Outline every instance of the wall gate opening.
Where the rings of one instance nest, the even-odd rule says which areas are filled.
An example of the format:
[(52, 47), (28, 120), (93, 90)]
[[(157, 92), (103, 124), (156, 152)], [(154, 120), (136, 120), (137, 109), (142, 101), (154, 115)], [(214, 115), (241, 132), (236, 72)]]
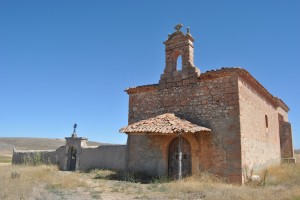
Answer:
[(70, 147), (68, 151), (68, 170), (70, 171), (74, 171), (76, 168), (76, 163), (77, 151), (74, 147)]

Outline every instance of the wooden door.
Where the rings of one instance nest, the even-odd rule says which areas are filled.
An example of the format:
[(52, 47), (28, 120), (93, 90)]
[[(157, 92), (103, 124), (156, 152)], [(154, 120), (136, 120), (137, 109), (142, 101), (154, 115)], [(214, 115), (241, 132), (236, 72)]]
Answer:
[[(168, 165), (168, 173), (170, 177), (178, 178), (178, 174), (179, 170), (178, 168), (179, 164), (179, 138), (177, 137), (171, 142), (169, 146)], [(181, 138), (182, 160), (182, 174), (183, 178), (185, 176), (191, 175), (191, 150), (190, 145), (188, 141), (182, 137)]]

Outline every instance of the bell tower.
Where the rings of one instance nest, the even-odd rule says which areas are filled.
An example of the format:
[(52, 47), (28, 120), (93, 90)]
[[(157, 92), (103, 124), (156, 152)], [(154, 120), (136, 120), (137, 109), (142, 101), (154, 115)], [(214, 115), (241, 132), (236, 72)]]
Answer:
[[(180, 29), (184, 26), (181, 24), (179, 24), (174, 27), (176, 31), (172, 35), (168, 35), (168, 39), (164, 42), (165, 46), (165, 56), (166, 62), (164, 72), (161, 76), (159, 83), (160, 90), (161, 89), (169, 88), (173, 87), (191, 84), (195, 84), (197, 79), (200, 75), (200, 71), (194, 64), (194, 49), (193, 42), (194, 40), (190, 33), (190, 29), (188, 27), (185, 35)], [(181, 63), (177, 63), (179, 56), (183, 57), (182, 58), (182, 70), (177, 69), (177, 65)]]

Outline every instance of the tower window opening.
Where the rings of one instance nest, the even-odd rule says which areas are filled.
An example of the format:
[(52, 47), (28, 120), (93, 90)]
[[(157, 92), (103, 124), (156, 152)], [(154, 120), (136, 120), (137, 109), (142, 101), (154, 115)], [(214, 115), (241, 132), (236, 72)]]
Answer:
[(177, 61), (176, 66), (177, 70), (182, 70), (182, 57), (180, 54), (177, 59)]

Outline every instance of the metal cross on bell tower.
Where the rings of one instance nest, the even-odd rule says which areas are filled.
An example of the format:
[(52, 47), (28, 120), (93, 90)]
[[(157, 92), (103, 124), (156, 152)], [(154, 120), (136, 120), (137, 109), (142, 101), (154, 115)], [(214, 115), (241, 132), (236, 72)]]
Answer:
[(77, 137), (76, 130), (77, 126), (76, 122), (73, 126), (74, 129), (72, 135), (73, 138)]

